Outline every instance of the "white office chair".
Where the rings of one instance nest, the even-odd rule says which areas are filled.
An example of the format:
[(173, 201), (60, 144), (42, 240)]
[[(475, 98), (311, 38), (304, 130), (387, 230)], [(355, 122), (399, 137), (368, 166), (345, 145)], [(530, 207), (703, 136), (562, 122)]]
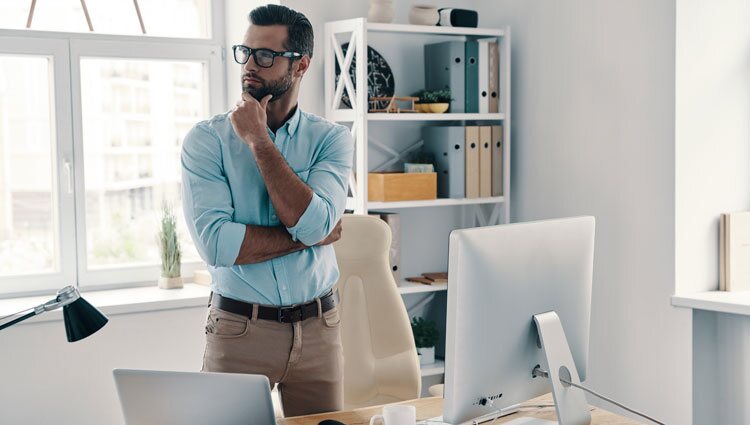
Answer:
[(342, 237), (334, 245), (340, 273), (338, 284), (341, 300), (341, 327), (345, 366), (344, 375), (345, 409), (350, 409), (419, 398), (421, 390), (421, 373), (409, 318), (402, 299), (392, 275), (389, 263), (389, 250), (391, 242), (391, 231), (387, 224), (377, 217), (360, 215), (345, 215), (342, 219)]

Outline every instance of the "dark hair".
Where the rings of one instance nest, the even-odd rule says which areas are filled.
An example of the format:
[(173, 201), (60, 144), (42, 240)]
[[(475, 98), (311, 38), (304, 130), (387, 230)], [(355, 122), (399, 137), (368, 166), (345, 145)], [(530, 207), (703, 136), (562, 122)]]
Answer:
[(312, 25), (306, 16), (301, 13), (284, 6), (272, 4), (257, 7), (249, 13), (249, 20), (252, 25), (268, 26), (273, 25), (285, 25), (287, 28), (288, 36), (284, 43), (284, 47), (290, 51), (298, 52), (303, 55), (308, 55), (311, 59), (313, 55), (314, 38)]

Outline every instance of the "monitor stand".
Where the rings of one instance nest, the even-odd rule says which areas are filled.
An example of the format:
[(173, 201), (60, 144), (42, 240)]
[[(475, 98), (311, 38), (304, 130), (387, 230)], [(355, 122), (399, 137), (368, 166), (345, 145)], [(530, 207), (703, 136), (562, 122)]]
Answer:
[[(539, 336), (539, 339), (547, 361), (548, 372), (546, 376), (550, 379), (552, 386), (552, 391), (558, 422), (554, 422), (533, 418), (521, 418), (510, 421), (505, 425), (590, 425), (591, 419), (588, 404), (583, 391), (562, 382), (561, 377), (570, 382), (580, 384), (579, 376), (559, 317), (554, 311), (544, 313), (533, 316)], [(534, 376), (545, 376), (542, 374), (537, 374), (535, 369)]]

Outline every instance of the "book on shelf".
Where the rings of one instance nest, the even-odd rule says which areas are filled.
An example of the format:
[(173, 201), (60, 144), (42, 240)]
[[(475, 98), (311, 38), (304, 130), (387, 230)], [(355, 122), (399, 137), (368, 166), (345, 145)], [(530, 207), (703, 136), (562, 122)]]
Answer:
[(458, 41), (450, 41), (424, 45), (425, 83), (426, 90), (433, 90), (450, 89), (452, 99), (449, 111), (452, 113), (463, 113), (465, 109), (464, 91), (465, 73), (464, 60), (465, 62), (465, 47), (464, 42)]
[(499, 113), (499, 48), (496, 37), (469, 41), (449, 41), (424, 45), (425, 83), (425, 89), (430, 90), (450, 89), (453, 100), (450, 107), (450, 113)]
[(489, 94), (489, 113), (499, 113), (499, 50), (497, 41), (491, 41), (488, 46), (489, 50), (489, 70), (488, 74), (489, 82), (488, 80)]
[(465, 126), (465, 140), (464, 144), (465, 148), (465, 198), (478, 198), (480, 194), (479, 189), (480, 180), (479, 169), (479, 127), (475, 126)]
[(440, 284), (447, 284), (448, 280), (448, 276), (447, 272), (431, 272), (427, 273), (423, 273), (421, 276), (413, 277), (408, 277), (405, 279), (409, 282), (419, 283), (427, 285)]
[(464, 144), (465, 130), (463, 126), (422, 126), (423, 152), (432, 155), (437, 176), (437, 189), (439, 198), (463, 199), (465, 195), (465, 149)]
[(719, 256), (720, 262), (719, 266), (720, 290), (727, 291), (743, 291), (750, 290), (750, 212), (738, 212), (722, 214), (720, 218), (720, 251)]
[(497, 197), (503, 195), (503, 126), (492, 126), (491, 129), (492, 151), (492, 174), (491, 179), (492, 181), (491, 186), (492, 196)]
[(483, 198), (490, 197), (492, 196), (492, 126), (479, 126), (479, 196)]
[(465, 113), (479, 113), (479, 66), (478, 62), (479, 56), (479, 43), (476, 41), (467, 41), (465, 44), (465, 80), (464, 87)]

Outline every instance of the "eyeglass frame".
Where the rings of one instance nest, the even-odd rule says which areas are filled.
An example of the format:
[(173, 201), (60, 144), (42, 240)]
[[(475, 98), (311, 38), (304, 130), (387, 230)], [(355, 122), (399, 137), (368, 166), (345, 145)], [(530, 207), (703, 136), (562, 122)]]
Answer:
[[(271, 49), (263, 48), (254, 49), (250, 47), (243, 45), (232, 45), (233, 57), (236, 63), (241, 65), (245, 65), (249, 60), (252, 55), (254, 60), (257, 65), (263, 68), (269, 68), (273, 67), (276, 57), (286, 57), (295, 60), (304, 56), (297, 52), (288, 51), (282, 52), (277, 52)], [(258, 63), (256, 55), (257, 51), (266, 51), (272, 53), (272, 60), (270, 66), (264, 66)], [(238, 48), (243, 48), (248, 50), (247, 59), (243, 62), (239, 62), (236, 57), (236, 52)]]

